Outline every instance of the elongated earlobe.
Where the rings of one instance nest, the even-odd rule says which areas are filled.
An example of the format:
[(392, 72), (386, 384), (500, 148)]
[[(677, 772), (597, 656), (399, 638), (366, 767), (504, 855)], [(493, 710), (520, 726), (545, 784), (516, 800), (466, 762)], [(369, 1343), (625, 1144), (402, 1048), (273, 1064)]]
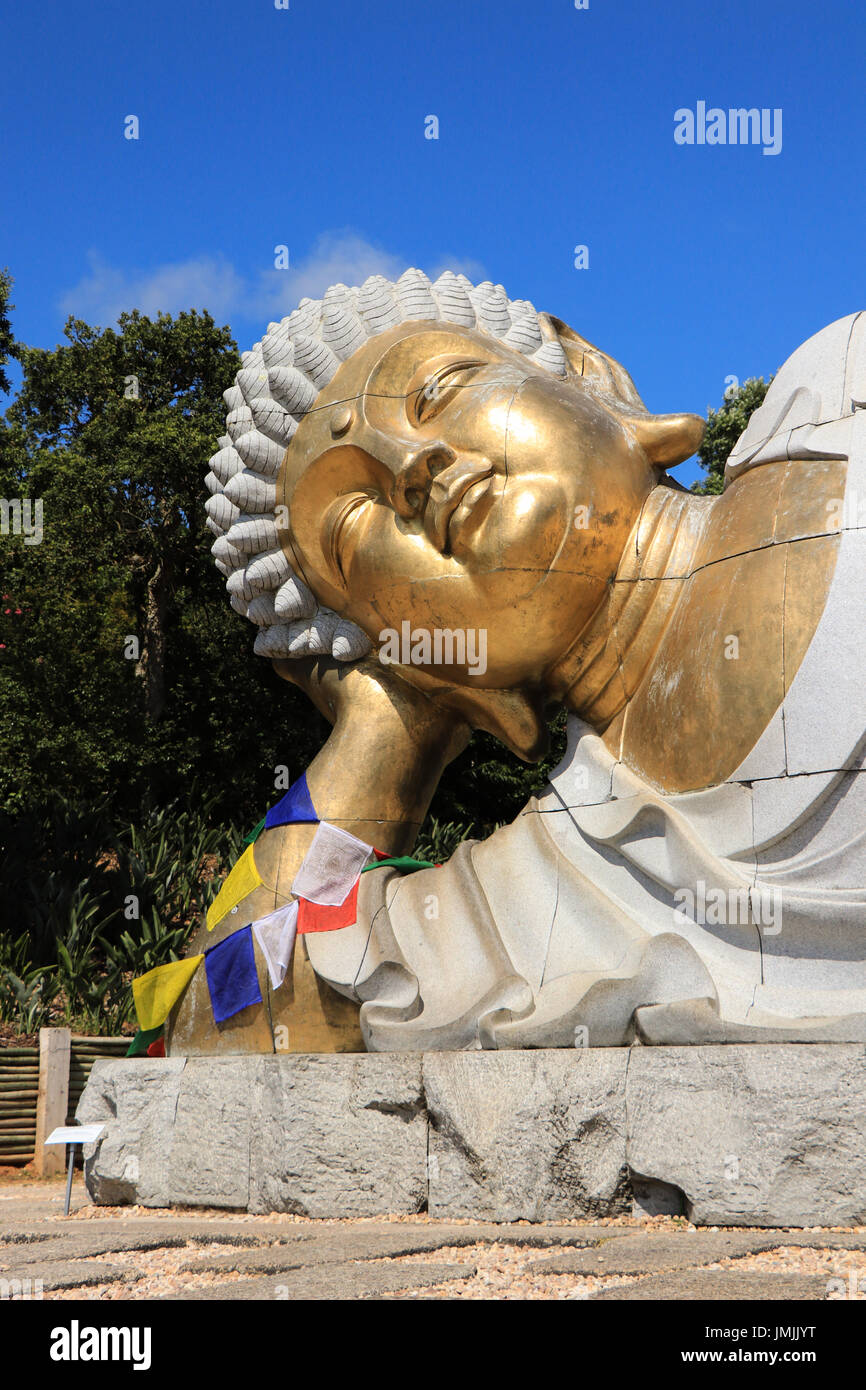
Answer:
[(626, 428), (643, 448), (651, 462), (659, 468), (672, 467), (684, 461), (696, 451), (700, 444), (707, 423), (699, 416), (693, 414), (647, 415), (629, 415), (622, 420)]

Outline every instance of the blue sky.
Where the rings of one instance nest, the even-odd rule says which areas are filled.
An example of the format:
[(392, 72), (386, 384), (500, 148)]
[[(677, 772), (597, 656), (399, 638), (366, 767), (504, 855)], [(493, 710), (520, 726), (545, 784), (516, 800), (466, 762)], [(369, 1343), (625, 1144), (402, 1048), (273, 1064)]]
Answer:
[[(704, 411), (720, 401), (726, 377), (768, 374), (805, 338), (836, 318), (866, 306), (864, 279), (865, 11), (850, 0), (663, 0), (591, 0), (583, 11), (570, 0), (444, 0), (428, 5), (345, 0), (291, 0), (287, 11), (266, 0), (148, 0), (147, 5), (48, 2), (6, 9), (0, 145), (3, 180), (0, 257), (16, 277), (14, 329), (24, 342), (53, 347), (68, 313), (105, 325), (123, 308), (208, 308), (232, 328), (242, 350), (305, 294), (416, 264), (431, 272), (452, 265), (562, 317), (628, 366), (650, 409)], [(706, 106), (782, 109), (782, 150), (775, 157), (752, 145), (680, 146), (674, 142), (674, 111)], [(124, 118), (133, 113), (140, 120), (140, 140), (124, 139)], [(290, 270), (274, 271), (274, 246), (289, 247)], [(589, 247), (589, 269), (574, 269), (574, 246)], [(439, 117), (439, 140), (423, 138), (428, 115)], [(678, 474), (687, 483), (697, 472), (690, 462)]]

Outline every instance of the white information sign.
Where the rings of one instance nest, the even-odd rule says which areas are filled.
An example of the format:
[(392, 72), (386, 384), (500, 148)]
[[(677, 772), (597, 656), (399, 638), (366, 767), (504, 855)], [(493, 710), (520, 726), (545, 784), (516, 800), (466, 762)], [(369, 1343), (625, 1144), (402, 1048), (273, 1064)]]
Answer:
[(45, 1145), (60, 1144), (93, 1143), (100, 1136), (105, 1128), (104, 1124), (90, 1124), (55, 1128), (45, 1141)]

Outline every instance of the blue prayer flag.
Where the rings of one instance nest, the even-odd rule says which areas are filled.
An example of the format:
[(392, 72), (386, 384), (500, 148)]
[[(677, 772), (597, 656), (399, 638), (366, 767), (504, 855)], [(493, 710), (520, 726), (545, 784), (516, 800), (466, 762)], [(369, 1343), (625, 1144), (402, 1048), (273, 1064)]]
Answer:
[(249, 924), (205, 951), (205, 968), (215, 1022), (221, 1023), (249, 1005), (263, 1002), (256, 968), (251, 926)]
[(304, 773), (290, 788), (281, 800), (266, 813), (265, 826), (268, 830), (279, 825), (295, 823), (317, 823), (319, 819), (312, 802)]

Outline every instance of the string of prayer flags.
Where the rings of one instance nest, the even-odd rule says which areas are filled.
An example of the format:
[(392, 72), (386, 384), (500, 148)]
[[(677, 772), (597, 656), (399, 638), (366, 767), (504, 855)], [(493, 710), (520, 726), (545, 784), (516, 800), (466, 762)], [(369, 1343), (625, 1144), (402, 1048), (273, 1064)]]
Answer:
[(335, 906), (343, 903), (373, 853), (372, 847), (348, 832), (326, 822), (320, 822), (311, 844), (293, 881), (291, 890), (295, 896), (320, 905)]
[(254, 857), (254, 847), (251, 843), (236, 863), (223, 883), (219, 893), (208, 909), (206, 919), (209, 932), (249, 894), (262, 885), (263, 881), (257, 870)]
[(243, 842), (246, 845), (253, 845), (265, 827), (266, 817), (262, 818), (252, 831), (245, 836)]
[(164, 1029), (162, 1024), (160, 1026), (146, 1031), (141, 1029), (137, 1031), (125, 1055), (128, 1058), (145, 1055), (149, 1055), (149, 1050), (153, 1043), (162, 1038)]
[(423, 869), (441, 866), (428, 861), (416, 859), (409, 856), (389, 857), (381, 856), (378, 851), (374, 851), (376, 855), (376, 862), (367, 865), (360, 871), (363, 873), (379, 867), (394, 867), (409, 873)]
[(267, 964), (271, 986), (276, 990), (283, 984), (291, 958), (298, 923), (299, 901), (293, 901), (262, 918), (252, 921), (252, 929)]
[(206, 974), (215, 1023), (222, 1023), (250, 1005), (263, 1003), (258, 980), (251, 925), (249, 924), (207, 949), (204, 955)]
[(202, 960), (204, 956), (200, 954), (189, 958), (159, 966), (132, 981), (133, 995), (140, 1028), (144, 1033), (160, 1028), (183, 993)]
[(336, 930), (353, 925), (357, 920), (357, 904), (359, 881), (358, 877), (343, 903), (336, 905), (325, 905), (312, 902), (304, 898), (298, 900), (299, 905), (297, 931), (299, 935)]
[(269, 829), (280, 825), (296, 823), (317, 823), (319, 819), (312, 802), (307, 783), (305, 772), (289, 789), (280, 801), (269, 809), (265, 817), (265, 827)]

